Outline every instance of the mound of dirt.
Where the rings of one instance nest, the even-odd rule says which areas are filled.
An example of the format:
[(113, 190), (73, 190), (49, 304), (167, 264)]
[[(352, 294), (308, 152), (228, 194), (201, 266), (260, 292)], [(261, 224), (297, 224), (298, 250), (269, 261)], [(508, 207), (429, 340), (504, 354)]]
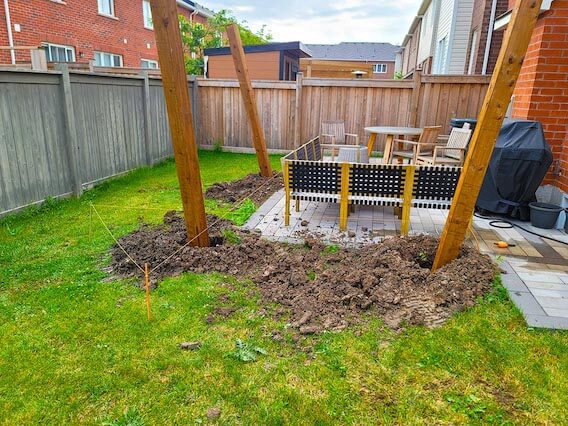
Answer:
[(244, 199), (249, 198), (258, 206), (262, 204), (276, 191), (283, 188), (283, 182), (282, 175), (278, 173), (274, 173), (274, 178), (265, 178), (257, 174), (251, 174), (241, 179), (229, 182), (221, 183), (215, 183), (205, 191), (205, 197), (220, 201), (233, 203)]
[[(153, 273), (153, 279), (185, 272), (217, 272), (251, 279), (258, 287), (264, 301), (277, 302), (290, 310), (293, 325), (303, 334), (318, 333), (324, 330), (338, 330), (358, 321), (358, 314), (371, 310), (381, 316), (389, 326), (395, 329), (404, 324), (435, 326), (442, 324), (455, 312), (474, 305), (477, 299), (491, 289), (495, 271), (491, 259), (469, 248), (464, 248), (459, 258), (434, 273), (429, 270), (439, 241), (430, 236), (399, 237), (390, 238), (379, 244), (369, 245), (359, 249), (328, 247), (319, 240), (308, 236), (303, 246), (283, 244), (261, 239), (259, 235), (232, 228), (232, 241), (208, 248), (186, 247)], [(167, 213), (163, 226), (157, 227), (144, 226), (137, 231), (120, 239), (120, 243), (138, 262), (156, 265), (185, 244), (185, 232), (183, 219), (173, 213)], [(139, 276), (139, 271), (117, 246), (112, 251), (112, 271), (118, 276)], [(232, 227), (225, 221), (218, 224), (212, 234), (221, 244), (223, 227)]]

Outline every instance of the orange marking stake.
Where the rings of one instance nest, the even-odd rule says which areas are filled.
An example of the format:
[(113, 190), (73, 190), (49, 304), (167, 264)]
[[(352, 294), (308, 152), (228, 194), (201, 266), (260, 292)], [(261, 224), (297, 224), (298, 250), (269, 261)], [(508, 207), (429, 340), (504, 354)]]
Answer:
[(144, 264), (145, 282), (146, 297), (147, 317), (147, 318), (149, 322), (151, 318), (150, 297), (149, 278), (148, 265), (147, 263)]

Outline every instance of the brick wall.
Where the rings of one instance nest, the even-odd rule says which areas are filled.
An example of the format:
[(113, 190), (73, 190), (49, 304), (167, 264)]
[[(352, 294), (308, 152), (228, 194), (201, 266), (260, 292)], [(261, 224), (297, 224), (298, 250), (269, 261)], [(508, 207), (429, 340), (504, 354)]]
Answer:
[(533, 33), (532, 37), (515, 91), (515, 99), (513, 113), (514, 117), (523, 118), (540, 121), (543, 125), (547, 141), (552, 147), (555, 163), (547, 175), (545, 184), (552, 184), (560, 188), (563, 192), (568, 192), (568, 41), (568, 0), (554, 0), (550, 10), (542, 14)]
[[(492, 0), (475, 0), (472, 17), (472, 27), (470, 35), (466, 64), (464, 72), (468, 73), (470, 54), (472, 47), (472, 35), (474, 31), (478, 31), (478, 38), (477, 45), (473, 47), (475, 50), (473, 57), (473, 74), (482, 74), (485, 51), (487, 40), (487, 32), (489, 25), (492, 4)], [(492, 36), (487, 69), (487, 75), (493, 72), (502, 43), (503, 35), (503, 31), (494, 31)], [(497, 0), (495, 18), (508, 11), (508, 0)]]
[(385, 73), (373, 73), (370, 78), (383, 80), (384, 79), (392, 80), (394, 77), (394, 73), (395, 65), (394, 61), (384, 61), (380, 62), (374, 62), (377, 64), (386, 64), (387, 66), (387, 72)]
[[(44, 42), (74, 46), (77, 62), (87, 63), (94, 58), (94, 50), (122, 55), (124, 67), (140, 67), (141, 59), (158, 60), (153, 30), (144, 28), (142, 0), (114, 0), (116, 18), (99, 15), (97, 0), (66, 0), (65, 2), (53, 0), (9, 0), (14, 42), (16, 46), (38, 45)], [(1, 10), (0, 35), (0, 45), (8, 46), (4, 7), (0, 6)], [(30, 62), (29, 52), (18, 51), (16, 55), (17, 62)], [(0, 51), (0, 63), (10, 63), (10, 54), (6, 51)], [(191, 11), (180, 7), (178, 12), (189, 18)], [(22, 27), (20, 32), (14, 32), (15, 23)], [(199, 22), (204, 22), (203, 16), (195, 16), (194, 19)]]

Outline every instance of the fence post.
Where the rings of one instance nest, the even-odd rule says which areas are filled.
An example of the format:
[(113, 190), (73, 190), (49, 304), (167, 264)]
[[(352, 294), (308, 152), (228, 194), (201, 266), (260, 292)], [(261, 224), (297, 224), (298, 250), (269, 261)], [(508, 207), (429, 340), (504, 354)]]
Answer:
[(151, 150), (151, 139), (150, 122), (151, 118), (150, 109), (150, 94), (149, 75), (147, 71), (142, 72), (143, 78), (143, 113), (144, 127), (145, 149), (145, 155), (146, 165), (150, 166), (153, 162)]
[(418, 122), (418, 113), (420, 96), (421, 84), (421, 70), (415, 70), (413, 74), (413, 86), (411, 100), (411, 106), (409, 123), (411, 127), (416, 127)]
[(79, 163), (79, 153), (80, 149), (78, 143), (71, 87), (68, 64), (56, 64), (56, 69), (61, 72), (61, 82), (64, 107), (65, 133), (65, 139), (67, 155), (70, 167), (70, 172), (72, 183), (73, 193), (78, 197), (82, 194), (82, 184)]
[(200, 127), (200, 121), (198, 103), (198, 87), (197, 76), (191, 74), (189, 77), (190, 86), (189, 84), (190, 92), (191, 107), (194, 120), (194, 134), (196, 142), (199, 147), (200, 141), (198, 137), (198, 130)]
[(294, 140), (294, 149), (301, 145), (301, 136), (302, 116), (301, 112), (302, 108), (302, 93), (303, 77), (303, 73), (299, 72), (301, 73), (297, 73), (296, 82), (295, 112), (295, 117)]

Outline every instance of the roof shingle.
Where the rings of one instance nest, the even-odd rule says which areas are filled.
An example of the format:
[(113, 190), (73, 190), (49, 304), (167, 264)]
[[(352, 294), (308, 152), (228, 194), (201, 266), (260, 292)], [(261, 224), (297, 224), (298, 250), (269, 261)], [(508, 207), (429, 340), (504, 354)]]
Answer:
[(306, 46), (310, 51), (314, 59), (352, 60), (359, 61), (395, 61), (396, 52), (400, 50), (400, 46), (393, 45), (389, 43), (355, 42), (343, 42), (339, 44), (307, 44)]

